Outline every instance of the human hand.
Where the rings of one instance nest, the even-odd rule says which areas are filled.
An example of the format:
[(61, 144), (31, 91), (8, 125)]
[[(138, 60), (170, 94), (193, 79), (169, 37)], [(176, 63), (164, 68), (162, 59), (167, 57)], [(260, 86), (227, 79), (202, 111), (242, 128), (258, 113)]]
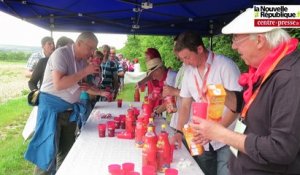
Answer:
[(194, 138), (197, 143), (201, 143), (202, 144), (206, 142), (208, 141), (206, 140), (215, 140), (219, 141), (219, 139), (225, 128), (223, 126), (216, 122), (210, 120), (206, 120), (199, 117), (193, 116), (192, 119), (193, 123), (190, 123), (191, 128), (192, 126), (193, 131), (195, 134)]
[[(200, 134), (196, 129), (195, 131), (192, 127), (193, 133), (193, 139), (192, 139), (194, 143), (204, 145), (210, 142), (212, 140), (210, 140), (206, 138), (202, 136), (204, 135)], [(190, 127), (192, 124), (193, 123), (190, 123)]]
[(93, 74), (99, 74), (100, 66), (99, 68), (99, 64), (98, 66), (94, 64), (88, 64), (84, 69), (86, 75)]
[(135, 88), (138, 89), (143, 88), (141, 87), (146, 85), (140, 81), (138, 83), (137, 81)]
[(94, 91), (99, 91), (98, 87), (93, 85), (94, 86), (90, 86), (90, 89)]
[(103, 90), (99, 90), (99, 95), (107, 98), (111, 96), (111, 93)]
[(89, 88), (90, 90), (90, 85), (87, 83), (81, 82), (83, 83), (79, 83), (80, 89), (80, 90), (87, 91)]
[(171, 138), (170, 141), (171, 144), (178, 145), (178, 148), (181, 148), (182, 144), (182, 140), (183, 136), (181, 133), (176, 132)]
[(162, 96), (164, 97), (167, 96), (175, 96), (176, 94), (175, 90), (177, 89), (171, 86), (165, 85), (163, 88)]

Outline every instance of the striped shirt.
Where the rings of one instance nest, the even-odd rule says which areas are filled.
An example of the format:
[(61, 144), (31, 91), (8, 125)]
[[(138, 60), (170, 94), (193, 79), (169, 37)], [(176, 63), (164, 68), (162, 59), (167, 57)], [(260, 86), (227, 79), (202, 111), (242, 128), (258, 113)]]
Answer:
[(112, 90), (113, 86), (113, 75), (117, 73), (117, 69), (116, 65), (113, 61), (107, 60), (106, 62), (102, 62), (101, 64), (102, 76), (103, 80), (101, 85), (101, 89), (105, 89), (106, 87), (110, 87)]

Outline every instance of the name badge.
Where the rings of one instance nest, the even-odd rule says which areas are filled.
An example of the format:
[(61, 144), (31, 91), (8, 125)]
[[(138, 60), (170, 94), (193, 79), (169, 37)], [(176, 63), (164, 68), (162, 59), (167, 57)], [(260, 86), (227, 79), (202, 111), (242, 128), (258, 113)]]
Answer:
[[(235, 126), (234, 131), (238, 133), (242, 134), (244, 133), (246, 129), (246, 125), (239, 119), (238, 119)], [(238, 153), (238, 150), (235, 148), (231, 146), (230, 145), (230, 149), (235, 156), (237, 157)]]

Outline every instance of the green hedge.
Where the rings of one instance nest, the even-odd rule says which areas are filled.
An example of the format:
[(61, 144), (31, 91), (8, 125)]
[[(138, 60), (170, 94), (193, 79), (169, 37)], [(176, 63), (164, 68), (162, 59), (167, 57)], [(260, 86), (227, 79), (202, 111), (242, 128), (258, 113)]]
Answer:
[(8, 61), (12, 62), (17, 61), (17, 62), (22, 61), (26, 62), (29, 57), (32, 54), (23, 52), (18, 51), (20, 52), (6, 51), (0, 51), (0, 61)]

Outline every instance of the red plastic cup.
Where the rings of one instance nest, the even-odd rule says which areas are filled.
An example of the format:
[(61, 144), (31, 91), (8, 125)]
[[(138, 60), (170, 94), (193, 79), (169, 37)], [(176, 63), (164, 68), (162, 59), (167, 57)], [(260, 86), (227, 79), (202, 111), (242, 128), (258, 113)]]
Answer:
[(192, 105), (193, 116), (195, 116), (199, 117), (203, 119), (206, 119), (207, 117), (207, 113), (208, 103), (206, 102), (193, 102)]
[(122, 106), (122, 99), (117, 99), (117, 104), (118, 108), (121, 108)]
[(171, 168), (170, 168), (165, 171), (165, 175), (178, 175), (178, 170)]
[(125, 125), (126, 115), (122, 115), (124, 114), (120, 115), (119, 114), (120, 122), (120, 129), (125, 129)]
[(146, 88), (145, 84), (140, 86), (140, 90), (141, 92), (145, 92), (145, 88)]
[(111, 173), (114, 171), (116, 171), (121, 170), (121, 166), (118, 164), (111, 164), (108, 166), (108, 170), (110, 174)]
[(120, 127), (120, 118), (118, 117), (114, 117), (115, 127), (117, 129), (121, 128)]
[(124, 171), (125, 170), (120, 170), (122, 169), (118, 170), (113, 170), (111, 173), (111, 175), (126, 175)]
[(142, 169), (142, 175), (156, 175), (155, 168), (156, 167), (149, 165), (145, 165), (147, 166), (143, 166)]
[(129, 172), (133, 172), (134, 170), (134, 165), (135, 167), (134, 163), (126, 162), (128, 163), (123, 163), (122, 166), (122, 168), (125, 172), (127, 175)]
[(98, 124), (98, 131), (99, 137), (105, 137), (106, 129), (106, 125), (104, 124)]
[(115, 122), (113, 121), (108, 121), (107, 123), (108, 133), (108, 137), (114, 137), (115, 135)]

